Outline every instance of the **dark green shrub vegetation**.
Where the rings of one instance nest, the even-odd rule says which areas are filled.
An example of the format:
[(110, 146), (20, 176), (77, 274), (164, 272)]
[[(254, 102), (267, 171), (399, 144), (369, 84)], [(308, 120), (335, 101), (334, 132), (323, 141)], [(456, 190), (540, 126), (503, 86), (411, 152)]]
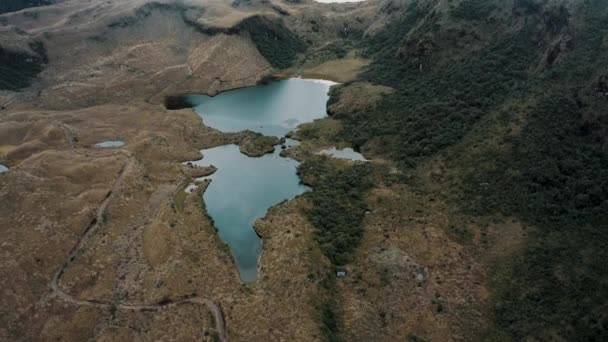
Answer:
[(346, 48), (341, 44), (335, 42), (327, 46), (325, 50), (334, 55), (338, 59), (346, 57), (346, 56), (348, 52)]
[(321, 319), (321, 331), (325, 337), (325, 340), (329, 342), (337, 342), (341, 341), (339, 327), (339, 320), (338, 316), (336, 312), (336, 304), (334, 300), (330, 300), (329, 302), (323, 303), (320, 309)]
[[(399, 67), (400, 64), (396, 58), (397, 52), (405, 36), (412, 30), (419, 20), (430, 8), (418, 4), (418, 1), (413, 1), (399, 19), (387, 25), (386, 29), (363, 41), (364, 54), (366, 57), (373, 58), (374, 62), (371, 66), (370, 70), (365, 78), (370, 79), (378, 77), (384, 79), (389, 83), (399, 82), (399, 78), (395, 77), (392, 82), (388, 81), (393, 67)], [(392, 60), (392, 65), (383, 65), (382, 61)], [(380, 76), (373, 77), (377, 74), (383, 74)], [(388, 69), (383, 68), (388, 66)]]
[(496, 7), (494, 3), (490, 0), (464, 0), (455, 6), (451, 8), (450, 12), (452, 16), (459, 19), (470, 20), (481, 20), (487, 18), (492, 12)]
[(192, 108), (193, 107), (193, 103), (189, 100), (188, 95), (170, 95), (165, 98), (165, 105), (166, 109), (172, 110), (176, 110), (188, 108)]
[(475, 193), (484, 196), (484, 201), (473, 202), (471, 210), (479, 214), (485, 214), (492, 211), (501, 210), (508, 213), (515, 212), (529, 221), (552, 228), (606, 223), (604, 217), (608, 211), (608, 159), (581, 131), (579, 109), (575, 102), (564, 94), (555, 97), (545, 98), (528, 114), (528, 121), (519, 139), (515, 140), (509, 152), (503, 155), (493, 156), (492, 165), (470, 174), (468, 178), (468, 192), (463, 195), (469, 198)]
[(307, 53), (302, 60), (299, 60), (299, 65), (309, 64), (316, 65), (327, 61), (344, 58), (347, 56), (349, 49), (351, 49), (353, 45), (353, 39), (341, 39), (328, 44), (321, 49)]
[(329, 97), (326, 103), (326, 106), (328, 115), (332, 115), (334, 114), (331, 108), (331, 106), (337, 103), (338, 103), (339, 98), (341, 95), (344, 87), (336, 86), (335, 87), (331, 87), (329, 91)]
[(259, 16), (254, 16), (246, 19), (238, 25), (238, 29), (248, 32), (252, 40), (260, 52), (269, 62), (273, 67), (281, 69), (291, 66), (295, 61), (298, 54), (306, 51), (307, 47), (305, 43), (285, 26), (280, 20), (274, 20)]
[[(335, 117), (344, 122), (343, 139), (364, 149), (381, 146), (382, 152), (398, 162), (406, 170), (460, 142), (482, 120), (506, 120), (492, 122), (508, 126), (517, 114), (508, 112), (508, 103), (527, 103), (523, 128), (498, 147), (480, 145), (488, 152), (470, 159), (452, 156), (466, 171), (463, 188), (456, 184), (448, 193), (454, 204), (471, 214), (490, 215), (497, 213), (517, 217), (532, 227), (522, 253), (505, 265), (496, 269), (493, 307), (497, 333), (512, 339), (599, 341), (608, 339), (608, 262), (608, 156), (605, 149), (605, 138), (596, 133), (608, 130), (608, 99), (595, 91), (592, 85), (605, 70), (608, 60), (604, 41), (608, 33), (608, 8), (603, 1), (591, 0), (578, 4), (576, 20), (581, 23), (568, 46), (558, 49), (555, 56), (545, 60), (548, 42), (570, 25), (570, 14), (565, 7), (527, 0), (518, 0), (513, 8), (519, 18), (500, 21), (482, 43), (469, 50), (442, 41), (442, 35), (420, 20), (428, 20), (428, 9), (420, 2), (413, 2), (398, 21), (386, 26), (385, 31), (361, 43), (374, 61), (362, 78), (372, 82), (391, 86), (396, 90), (373, 108), (351, 113), (336, 113)], [(450, 11), (452, 16), (465, 20), (487, 19), (494, 9), (491, 1), (463, 1)], [(439, 47), (445, 45), (457, 50), (448, 62), (440, 53), (419, 56), (402, 47), (428, 37)], [(467, 241), (469, 232), (454, 226), (451, 233)], [(496, 113), (504, 114), (502, 119), (493, 119)], [(517, 20), (520, 26), (513, 29), (513, 20)], [(339, 90), (330, 95), (339, 97)]]
[(497, 156), (493, 164), (469, 176), (468, 191), (463, 194), (463, 198), (473, 212), (481, 214), (500, 212), (517, 215), (538, 228), (532, 232), (523, 254), (514, 260), (508, 275), (498, 275), (503, 281), (496, 284), (497, 296), (496, 317), (498, 326), (519, 340), (531, 335), (546, 339), (555, 331), (567, 340), (604, 340), (608, 333), (608, 318), (605, 306), (608, 289), (608, 249), (608, 158), (580, 131), (579, 106), (565, 94), (554, 94), (556, 98), (546, 98), (530, 112), (526, 126), (509, 154)]
[(40, 61), (44, 64), (48, 64), (49, 61), (46, 49), (44, 45), (41, 41), (34, 41), (29, 44), (29, 45), (32, 50), (37, 56)]
[(251, 0), (234, 0), (233, 2), (232, 0), (231, 6), (236, 8), (250, 6), (251, 4)]
[(27, 52), (23, 52), (6, 49), (0, 46), (0, 89), (7, 90), (19, 90), (28, 87), (37, 76), (44, 68), (44, 65), (48, 63), (48, 59), (44, 45), (40, 42), (34, 42), (29, 45), (37, 55), (34, 55)]
[[(586, 15), (586, 28), (579, 33), (576, 48), (567, 59), (553, 69), (539, 76), (539, 84), (545, 88), (537, 103), (528, 113), (526, 125), (508, 153), (497, 156), (493, 163), (468, 176), (467, 191), (463, 197), (468, 198), (469, 210), (482, 214), (498, 211), (519, 216), (537, 227), (529, 240), (523, 254), (514, 261), (509, 275), (499, 275), (504, 281), (496, 284), (497, 294), (496, 316), (499, 327), (517, 339), (533, 336), (550, 340), (555, 333), (567, 340), (596, 341), (608, 339), (608, 314), (605, 295), (608, 291), (608, 194), (608, 158), (582, 117), (588, 102), (599, 102), (600, 106), (606, 99), (592, 98), (579, 99), (580, 86), (592, 79), (596, 69), (608, 63), (608, 56), (597, 48), (608, 31), (608, 14), (605, 7), (599, 1), (589, 2)], [(480, 195), (480, 201), (469, 200)]]
[(43, 6), (49, 5), (55, 2), (50, 0), (2, 0), (0, 3), (0, 14), (17, 11), (27, 8)]
[[(537, 56), (535, 42), (530, 39), (530, 27), (502, 38), (464, 61), (421, 72), (416, 64), (412, 64), (408, 59), (401, 59), (396, 52), (397, 47), (389, 48), (379, 53), (364, 77), (372, 82), (389, 85), (396, 88), (396, 92), (387, 96), (377, 107), (370, 111), (360, 111), (340, 117), (345, 123), (345, 139), (350, 139), (354, 146), (361, 146), (377, 137), (388, 139), (394, 136), (399, 143), (383, 146), (391, 157), (406, 166), (413, 166), (417, 161), (459, 141), (484, 114), (510, 97), (522, 95), (528, 87), (528, 68)], [(406, 18), (405, 24), (399, 23), (394, 29), (399, 33), (403, 25), (410, 27), (410, 19)], [(372, 42), (371, 52), (375, 47), (375, 42)], [(387, 36), (399, 36), (396, 32)]]
[(427, 340), (423, 338), (418, 336), (415, 334), (408, 334), (407, 338), (407, 342), (426, 342)]
[(542, 7), (540, 3), (535, 0), (515, 0), (514, 3), (514, 8), (515, 12), (519, 11), (523, 11), (522, 15), (523, 14), (532, 14), (539, 13)]
[(316, 238), (326, 256), (336, 265), (346, 264), (355, 248), (359, 245), (363, 233), (362, 222), (366, 209), (366, 205), (364, 201), (364, 194), (372, 185), (370, 178), (372, 170), (371, 165), (364, 163), (357, 163), (350, 167), (338, 170), (332, 168), (326, 157), (319, 156), (307, 160), (300, 165), (299, 172), (304, 179), (311, 180), (314, 191), (305, 194), (311, 199), (313, 207), (308, 214), (310, 220), (317, 230)]

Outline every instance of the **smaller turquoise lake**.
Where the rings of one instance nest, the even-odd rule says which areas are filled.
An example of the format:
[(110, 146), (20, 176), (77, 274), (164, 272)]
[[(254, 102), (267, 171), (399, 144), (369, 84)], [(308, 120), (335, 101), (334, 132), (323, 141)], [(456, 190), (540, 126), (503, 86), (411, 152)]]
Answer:
[(336, 83), (329, 81), (292, 78), (284, 80), (271, 82), (266, 85), (260, 85), (224, 92), (212, 97), (205, 95), (188, 95), (187, 100), (192, 103), (195, 111), (200, 115), (207, 126), (215, 128), (223, 132), (236, 132), (248, 130), (278, 137), (283, 136), (294, 129), (300, 124), (313, 121), (326, 116), (326, 103), (328, 99), (329, 88)]
[(219, 147), (203, 150), (203, 159), (192, 163), (201, 166), (215, 166), (218, 170), (213, 174), (204, 178), (212, 180), (203, 196), (207, 211), (212, 218), (221, 238), (230, 246), (238, 267), (241, 279), (245, 282), (253, 282), (257, 276), (258, 260), (262, 250), (262, 241), (253, 228), (255, 220), (264, 216), (269, 208), (285, 200), (291, 199), (309, 189), (301, 183), (297, 173), (298, 162), (292, 159), (284, 158), (279, 155), (281, 148), (275, 147), (274, 153), (255, 158), (248, 157), (240, 152), (238, 145), (226, 145)]
[(8, 172), (9, 168), (4, 165), (0, 164), (0, 173)]

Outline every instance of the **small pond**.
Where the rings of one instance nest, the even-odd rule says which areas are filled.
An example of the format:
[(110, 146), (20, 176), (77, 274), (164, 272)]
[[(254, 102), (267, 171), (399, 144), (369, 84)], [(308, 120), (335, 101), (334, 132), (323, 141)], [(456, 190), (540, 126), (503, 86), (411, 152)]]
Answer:
[(124, 145), (124, 142), (119, 140), (110, 140), (106, 141), (95, 144), (95, 147), (100, 148), (108, 148), (119, 147)]
[(224, 132), (236, 132), (248, 130), (279, 137), (284, 135), (303, 123), (310, 122), (326, 116), (326, 105), (328, 98), (329, 88), (336, 83), (329, 81), (294, 78), (283, 80), (275, 81), (265, 85), (260, 85), (224, 92), (212, 97), (205, 95), (187, 95), (188, 102), (192, 104), (194, 109), (202, 118), (206, 125)]
[(0, 173), (8, 172), (9, 170), (9, 168), (7, 166), (0, 164)]

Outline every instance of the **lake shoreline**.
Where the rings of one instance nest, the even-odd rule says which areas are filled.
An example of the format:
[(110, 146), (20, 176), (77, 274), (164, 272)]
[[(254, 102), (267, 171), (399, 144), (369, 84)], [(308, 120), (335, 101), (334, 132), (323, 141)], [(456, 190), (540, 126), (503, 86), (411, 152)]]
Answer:
[(257, 86), (266, 86), (274, 82), (292, 79), (300, 79), (314, 81), (325, 81), (335, 83), (330, 86), (341, 84), (341, 82), (335, 78), (323, 74), (309, 73), (281, 72), (265, 76), (253, 84), (236, 87), (215, 92), (194, 92), (173, 94), (166, 96), (163, 102), (165, 109), (169, 111), (193, 108), (197, 106), (188, 100), (188, 96), (201, 95), (213, 98), (225, 93), (240, 90)]
[[(235, 144), (228, 144), (200, 151), (204, 158), (184, 163), (193, 167), (209, 167), (213, 165), (216, 169), (213, 173), (195, 180), (195, 181), (208, 183), (201, 193), (206, 214), (217, 231), (220, 238), (229, 248), (242, 283), (252, 283), (257, 280), (261, 257), (264, 252), (264, 238), (255, 227), (257, 221), (265, 218), (269, 210), (312, 189), (303, 184), (297, 172), (299, 162), (291, 158), (280, 156), (281, 149), (276, 144), (274, 154), (257, 157), (250, 157), (240, 151), (239, 146)], [(247, 170), (247, 174), (243, 175), (241, 170)], [(235, 216), (235, 212), (242, 214)]]

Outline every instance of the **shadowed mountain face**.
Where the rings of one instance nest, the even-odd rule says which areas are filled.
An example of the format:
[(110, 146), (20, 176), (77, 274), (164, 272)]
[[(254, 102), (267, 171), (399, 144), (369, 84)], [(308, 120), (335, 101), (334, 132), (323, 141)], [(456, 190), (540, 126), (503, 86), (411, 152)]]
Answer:
[(28, 8), (33, 7), (44, 6), (52, 4), (58, 2), (53, 0), (3, 0), (0, 4), (0, 14), (5, 13), (17, 11)]
[(48, 58), (43, 44), (39, 42), (32, 42), (29, 47), (36, 53), (22, 52), (5, 49), (0, 46), (0, 90), (19, 90), (28, 86), (43, 69), (48, 62)]

